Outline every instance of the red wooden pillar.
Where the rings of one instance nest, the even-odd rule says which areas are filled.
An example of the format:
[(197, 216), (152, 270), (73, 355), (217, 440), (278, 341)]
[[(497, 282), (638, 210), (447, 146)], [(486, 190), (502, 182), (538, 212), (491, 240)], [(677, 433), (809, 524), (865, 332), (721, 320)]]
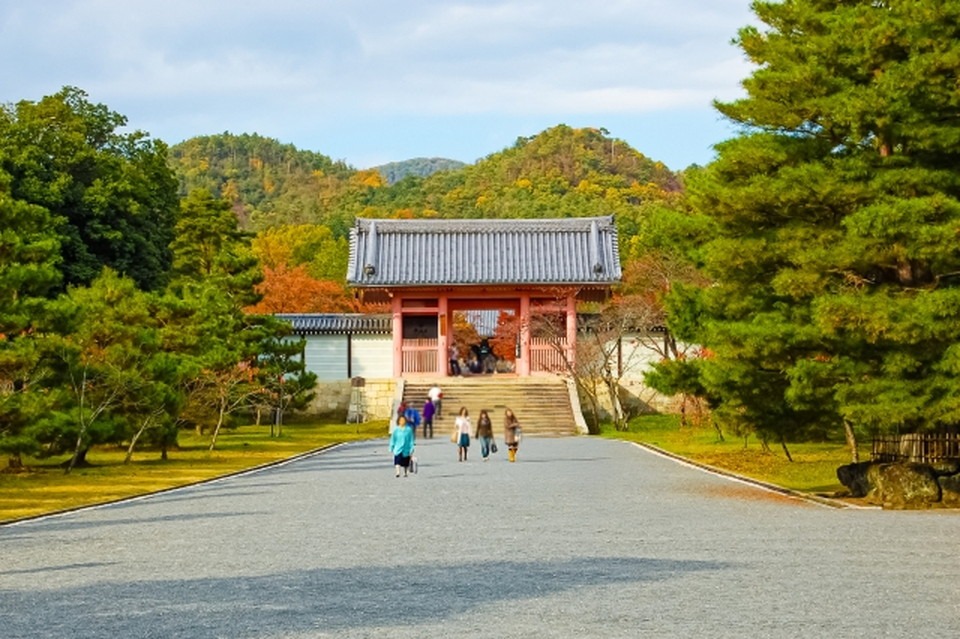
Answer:
[(440, 295), (438, 301), (438, 331), (437, 375), (443, 377), (447, 376), (448, 364), (449, 357), (448, 356), (453, 327), (452, 318), (449, 312), (449, 304), (447, 295)]
[(394, 295), (391, 300), (393, 340), (393, 378), (401, 378), (403, 373), (403, 356), (402, 347), (403, 343), (402, 298), (400, 295)]
[(575, 364), (576, 342), (577, 335), (576, 324), (576, 302), (574, 294), (568, 294), (566, 302), (566, 336), (568, 361), (573, 365)]
[(530, 331), (530, 295), (525, 293), (521, 295), (519, 313), (519, 329), (520, 351), (516, 365), (517, 375), (524, 377), (529, 376), (531, 372)]

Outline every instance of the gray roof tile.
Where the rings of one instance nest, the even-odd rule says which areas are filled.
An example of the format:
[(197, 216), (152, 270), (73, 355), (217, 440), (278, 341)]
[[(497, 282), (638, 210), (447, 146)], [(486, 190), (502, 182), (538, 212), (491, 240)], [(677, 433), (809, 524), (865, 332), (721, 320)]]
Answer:
[(295, 333), (303, 335), (310, 334), (390, 334), (392, 330), (392, 320), (390, 314), (276, 314), (275, 317), (290, 322), (293, 327)]
[(347, 283), (357, 287), (524, 284), (556, 285), (567, 284), (604, 286), (618, 282), (621, 277), (617, 231), (612, 216), (585, 218), (495, 220), (475, 219), (439, 220), (395, 220), (358, 218), (351, 232)]

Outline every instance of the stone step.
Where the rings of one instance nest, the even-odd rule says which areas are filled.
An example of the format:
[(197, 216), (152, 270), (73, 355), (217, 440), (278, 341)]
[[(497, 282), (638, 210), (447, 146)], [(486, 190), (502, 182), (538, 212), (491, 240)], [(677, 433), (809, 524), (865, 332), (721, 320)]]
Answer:
[(433, 381), (406, 381), (404, 388), (403, 400), (421, 409), (429, 389), (436, 383), (443, 391), (443, 418), (434, 423), (443, 431), (447, 423), (451, 424), (460, 407), (466, 406), (473, 421), (481, 410), (488, 410), (499, 437), (502, 428), (503, 412), (507, 407), (511, 408), (521, 423), (525, 435), (574, 435), (577, 431), (566, 384), (562, 380), (532, 381), (527, 379), (503, 377), (494, 378), (486, 377), (478, 379), (449, 378)]

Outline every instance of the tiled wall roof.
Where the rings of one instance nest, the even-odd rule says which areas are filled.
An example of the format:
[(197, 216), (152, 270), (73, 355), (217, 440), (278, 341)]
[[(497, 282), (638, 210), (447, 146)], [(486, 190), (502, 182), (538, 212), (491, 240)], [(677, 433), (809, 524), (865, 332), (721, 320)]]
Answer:
[(390, 334), (392, 330), (392, 320), (389, 314), (366, 315), (362, 314), (277, 314), (274, 316), (291, 323), (295, 333), (302, 335), (311, 334)]
[(351, 232), (347, 281), (351, 286), (368, 287), (433, 285), (542, 284), (608, 285), (619, 281), (621, 277), (617, 232), (612, 216), (586, 218), (495, 220), (468, 219), (448, 220), (391, 220), (358, 218)]

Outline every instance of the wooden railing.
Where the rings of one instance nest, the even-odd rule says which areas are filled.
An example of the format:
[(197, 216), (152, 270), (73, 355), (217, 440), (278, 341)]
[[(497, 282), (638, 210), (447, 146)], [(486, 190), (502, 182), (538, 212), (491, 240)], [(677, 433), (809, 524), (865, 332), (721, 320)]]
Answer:
[(402, 373), (436, 373), (438, 369), (437, 355), (438, 339), (404, 339), (402, 343)]
[(877, 437), (873, 439), (871, 457), (873, 461), (885, 462), (904, 461), (923, 463), (930, 463), (955, 460), (960, 460), (960, 433), (923, 433), (921, 434), (906, 434), (894, 436)]
[(566, 347), (566, 340), (557, 341), (540, 338), (531, 338), (530, 343), (531, 372), (566, 372), (566, 366), (563, 355), (558, 349), (558, 343), (564, 350)]

